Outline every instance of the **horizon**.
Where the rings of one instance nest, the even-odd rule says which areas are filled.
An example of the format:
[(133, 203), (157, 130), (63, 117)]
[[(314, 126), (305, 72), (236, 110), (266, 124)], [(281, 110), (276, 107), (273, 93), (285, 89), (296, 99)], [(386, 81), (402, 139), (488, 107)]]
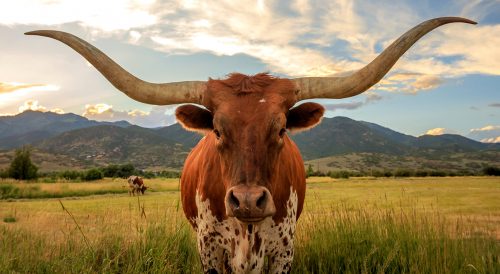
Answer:
[[(97, 120), (77, 114), (72, 112), (62, 113), (47, 111), (35, 110), (27, 109), (22, 112), (14, 114), (4, 115), (0, 116), (0, 121), (4, 117), (12, 117), (20, 115), (26, 112), (49, 113), (57, 115), (68, 115), (66, 114), (76, 115), (91, 121), (102, 122), (118, 123), (122, 122), (126, 122), (133, 126), (136, 126), (148, 129), (155, 129), (172, 126), (179, 123), (176, 121), (170, 124), (156, 127), (149, 127), (136, 124), (130, 121), (124, 120), (109, 121)], [(407, 135), (418, 138), (424, 136), (450, 135), (456, 135), (464, 137), (469, 139), (475, 141), (487, 144), (493, 142), (484, 142), (480, 140), (468, 137), (460, 134), (454, 133), (430, 134), (424, 133), (426, 134), (418, 135), (416, 136), (405, 132), (401, 132), (393, 129), (385, 125), (376, 123), (370, 121), (364, 120), (357, 120), (350, 117), (341, 115), (329, 117), (323, 117), (323, 119), (346, 118), (358, 122), (362, 122), (374, 124), (381, 127), (394, 131), (401, 134)], [(292, 132), (291, 135), (295, 135), (295, 134), (309, 131), (309, 129), (305, 131), (300, 131), (296, 133)], [(199, 131), (198, 134), (203, 135)]]
[(152, 106), (136, 102), (115, 89), (82, 57), (58, 41), (42, 37), (27, 37), (24, 32), (39, 29), (54, 29), (72, 33), (90, 42), (136, 76), (147, 81), (162, 82), (222, 78), (232, 72), (254, 74), (265, 71), (280, 77), (319, 76), (344, 74), (358, 69), (368, 63), (401, 34), (423, 21), (440, 16), (461, 16), (479, 22), (475, 25), (455, 23), (438, 28), (420, 39), (396, 64), (380, 82), (362, 95), (340, 100), (324, 99), (312, 101), (321, 103), (327, 109), (325, 117), (345, 116), (358, 121), (368, 121), (411, 136), (454, 134), (485, 142), (500, 142), (500, 63), (495, 61), (500, 60), (500, 3), (496, 1), (401, 1), (353, 2), (344, 0), (311, 2), (303, 0), (289, 2), (279, 1), (229, 2), (130, 0), (117, 3), (56, 1), (15, 1), (3, 4), (0, 13), (0, 37), (9, 43), (0, 43), (0, 115), (18, 114), (26, 110), (52, 111), (58, 113), (71, 113), (98, 121), (124, 121), (147, 128), (166, 126), (175, 122), (175, 106)]

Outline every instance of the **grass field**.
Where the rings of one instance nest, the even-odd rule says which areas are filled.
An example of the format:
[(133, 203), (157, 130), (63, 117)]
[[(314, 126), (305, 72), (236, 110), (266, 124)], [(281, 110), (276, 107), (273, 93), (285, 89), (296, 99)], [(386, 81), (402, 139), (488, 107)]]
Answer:
[[(500, 179), (493, 177), (461, 177), (427, 178), (385, 179), (361, 178), (350, 179), (309, 178), (304, 212), (300, 219), (296, 236), (295, 273), (500, 273)], [(18, 272), (43, 273), (135, 273), (139, 272), (160, 273), (185, 273), (200, 272), (193, 232), (185, 220), (179, 204), (178, 179), (152, 180), (146, 182), (154, 190), (141, 197), (129, 197), (123, 180), (108, 179), (92, 183), (39, 183), (21, 184), (10, 181), (0, 181), (0, 194), (4, 195), (0, 203), (0, 273)]]

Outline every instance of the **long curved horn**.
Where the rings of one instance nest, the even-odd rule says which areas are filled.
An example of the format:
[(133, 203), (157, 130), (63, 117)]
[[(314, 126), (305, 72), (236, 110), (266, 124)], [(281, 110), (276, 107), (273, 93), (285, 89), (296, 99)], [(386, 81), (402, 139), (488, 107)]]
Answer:
[(309, 77), (293, 79), (297, 86), (298, 90), (297, 95), (298, 101), (313, 98), (329, 98), (336, 99), (345, 98), (357, 95), (365, 91), (382, 79), (397, 61), (416, 41), (429, 32), (442, 25), (455, 22), (474, 24), (478, 23), (468, 19), (459, 17), (442, 17), (429, 20), (422, 23), (413, 28), (404, 34), (395, 41), (370, 63), (350, 76), (342, 77)]
[(148, 104), (161, 105), (165, 105), (185, 103), (192, 103), (201, 104), (203, 93), (206, 87), (206, 82), (202, 81), (192, 81), (165, 83), (152, 83), (144, 81), (131, 74), (98, 49), (85, 41), (71, 34), (65, 32), (50, 30), (38, 30), (25, 33), (27, 35), (36, 35), (49, 37), (60, 41), (75, 50), (91, 63), (106, 78), (118, 89), (134, 100)]

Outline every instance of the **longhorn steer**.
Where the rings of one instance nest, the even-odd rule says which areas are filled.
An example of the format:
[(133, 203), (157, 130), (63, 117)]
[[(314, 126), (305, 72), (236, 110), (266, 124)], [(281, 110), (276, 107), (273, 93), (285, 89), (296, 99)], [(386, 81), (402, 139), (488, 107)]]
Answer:
[(143, 81), (130, 74), (92, 45), (68, 33), (48, 30), (34, 31), (26, 34), (51, 37), (65, 43), (78, 52), (92, 64), (117, 88), (135, 100), (145, 103), (160, 105), (187, 103), (202, 104), (205, 108), (185, 104), (176, 109), (176, 117), (185, 128), (201, 132), (206, 135), (187, 157), (181, 179), (181, 191), (183, 207), (186, 216), (197, 233), (197, 243), (204, 271), (221, 273), (225, 270), (240, 273), (255, 273), (263, 271), (265, 256), (269, 257), (270, 273), (287, 272), (291, 270), (296, 223), (302, 211), (305, 193), (305, 174), (302, 159), (296, 146), (287, 135), (287, 131), (307, 129), (319, 123), (324, 111), (321, 105), (309, 102), (292, 108), (299, 101), (314, 98), (346, 98), (362, 93), (380, 80), (389, 70), (403, 53), (422, 36), (440, 25), (455, 22), (476, 23), (467, 19), (455, 17), (443, 17), (427, 21), (410, 30), (394, 42), (368, 65), (351, 75), (344, 77), (312, 77), (293, 79), (283, 79), (264, 74), (249, 76), (233, 73), (227, 79), (156, 84)]
[(138, 193), (136, 194), (142, 193), (144, 196), (144, 192), (149, 188), (145, 186), (142, 178), (137, 176), (131, 176), (127, 179), (129, 186), (129, 195), (134, 195), (134, 197), (136, 192)]

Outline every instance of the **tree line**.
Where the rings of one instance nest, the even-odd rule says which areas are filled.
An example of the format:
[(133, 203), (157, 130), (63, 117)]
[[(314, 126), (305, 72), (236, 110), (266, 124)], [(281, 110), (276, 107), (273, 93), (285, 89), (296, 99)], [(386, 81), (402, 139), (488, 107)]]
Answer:
[(489, 166), (483, 167), (481, 171), (477, 172), (468, 171), (464, 170), (460, 171), (432, 170), (417, 170), (407, 169), (385, 170), (381, 170), (377, 169), (358, 171), (340, 170), (324, 172), (313, 169), (312, 165), (308, 165), (306, 172), (306, 177), (316, 176), (321, 177), (342, 178), (346, 179), (352, 177), (423, 177), (442, 177), (451, 176), (449, 177), (458, 176), (500, 176), (500, 168), (498, 167)]
[(4, 170), (0, 170), (0, 178), (12, 178), (18, 180), (35, 180), (39, 178), (54, 179), (52, 180), (61, 179), (76, 181), (89, 181), (103, 179), (104, 177), (113, 178), (128, 178), (129, 176), (136, 175), (148, 178), (164, 177), (165, 178), (180, 178), (180, 172), (167, 170), (159, 171), (147, 171), (138, 169), (131, 164), (113, 164), (102, 167), (93, 168), (85, 170), (69, 170), (54, 172), (46, 172), (44, 173), (38, 172), (38, 168), (31, 160), (31, 147), (23, 147), (16, 150), (15, 155), (8, 169)]
[[(38, 168), (31, 160), (31, 148), (26, 146), (16, 150), (15, 155), (8, 169), (6, 170), (0, 170), (0, 178), (11, 178), (19, 180), (35, 180), (40, 177), (48, 178), (53, 180), (60, 179), (79, 181), (89, 181), (103, 179), (104, 177), (113, 178), (127, 178), (132, 175), (138, 175), (149, 179), (158, 177), (169, 178), (179, 178), (181, 173), (177, 171), (171, 171), (167, 170), (159, 171), (148, 171), (137, 169), (131, 164), (113, 164), (103, 167), (93, 168), (85, 170), (70, 170), (55, 172), (38, 173)], [(500, 176), (500, 168), (492, 166), (483, 167), (480, 172), (462, 171), (426, 170), (396, 169), (398, 170), (379, 170), (353, 171), (343, 170), (323, 172), (313, 169), (312, 165), (308, 165), (306, 172), (306, 177), (315, 176), (326, 176), (334, 178), (365, 177), (365, 176), (378, 177), (425, 177), (430, 176), (434, 177), (457, 176)]]

